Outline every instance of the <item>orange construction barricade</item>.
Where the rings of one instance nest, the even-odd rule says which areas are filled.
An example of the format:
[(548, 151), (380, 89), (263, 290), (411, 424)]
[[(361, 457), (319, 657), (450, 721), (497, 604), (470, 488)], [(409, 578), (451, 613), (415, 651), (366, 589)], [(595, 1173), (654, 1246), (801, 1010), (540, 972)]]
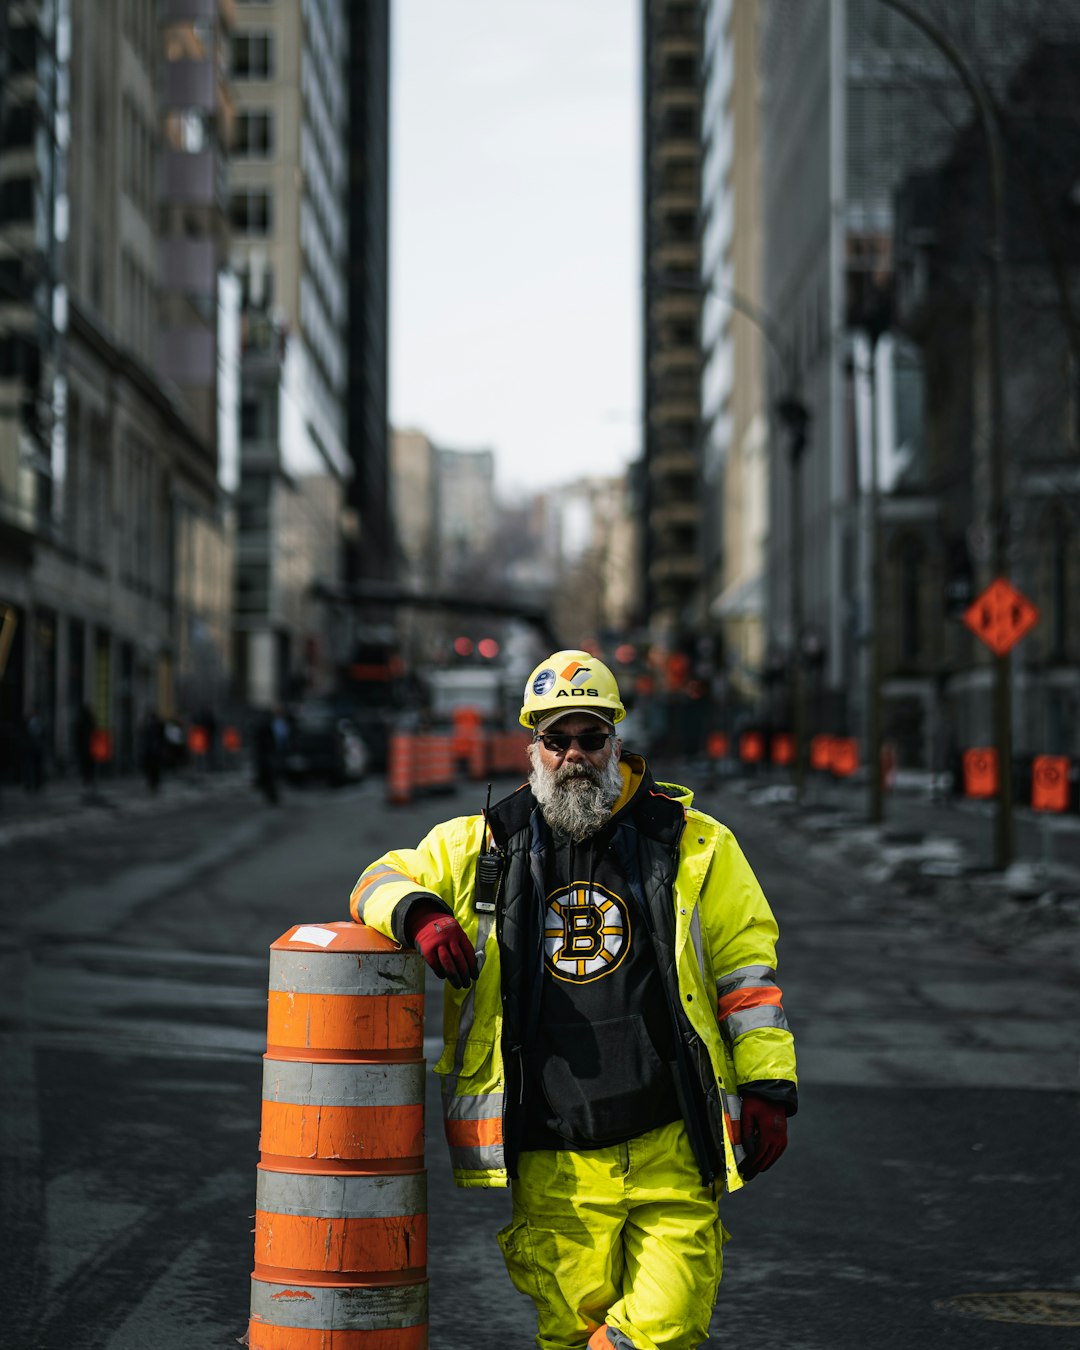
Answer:
[(725, 733), (714, 731), (708, 735), (706, 746), (707, 756), (711, 759), (720, 759), (727, 757), (729, 750), (729, 738)]
[(813, 736), (810, 743), (810, 764), (812, 769), (827, 772), (831, 766), (833, 737), (825, 733)]
[(423, 961), (362, 924), (335, 922), (293, 927), (271, 946), (267, 1052), (265, 1058), (249, 1337), (250, 1350), (311, 1350), (331, 1346), (345, 1350), (424, 1350), (427, 1346), (427, 1207), (424, 1159)]
[(997, 796), (999, 779), (997, 749), (990, 747), (969, 749), (963, 753), (963, 777), (964, 795), (973, 798), (991, 798)]
[(494, 773), (527, 774), (529, 769), (529, 762), (527, 758), (529, 739), (526, 734), (518, 732), (499, 732), (492, 735), (488, 742), (490, 770)]
[(855, 772), (859, 763), (858, 742), (854, 738), (846, 737), (836, 737), (831, 739), (830, 754), (830, 769), (835, 776), (842, 777), (848, 776)]
[(745, 732), (740, 736), (739, 749), (739, 757), (745, 763), (759, 763), (764, 759), (765, 751), (764, 736), (759, 732)]
[(780, 733), (772, 736), (771, 749), (771, 759), (774, 764), (784, 766), (794, 764), (796, 752), (795, 737), (789, 733)]
[(408, 804), (413, 798), (413, 734), (408, 732), (396, 731), (389, 736), (387, 772), (387, 799), (390, 804)]
[(1032, 768), (1032, 790), (1031, 805), (1034, 810), (1056, 812), (1064, 812), (1068, 809), (1069, 789), (1069, 759), (1064, 756), (1041, 755), (1034, 758)]

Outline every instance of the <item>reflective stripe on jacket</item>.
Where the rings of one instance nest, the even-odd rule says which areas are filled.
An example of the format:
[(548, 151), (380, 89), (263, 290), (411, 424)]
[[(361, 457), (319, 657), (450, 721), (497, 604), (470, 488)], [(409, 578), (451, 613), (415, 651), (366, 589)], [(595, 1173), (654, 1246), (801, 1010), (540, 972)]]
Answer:
[[(742, 1187), (739, 1087), (751, 1084), (793, 1103), (796, 1079), (794, 1049), (775, 983), (776, 922), (758, 883), (732, 834), (715, 819), (691, 807), (692, 795), (683, 787), (660, 785), (685, 813), (673, 890), (674, 985), (670, 992), (692, 1032), (688, 1038), (705, 1051), (695, 1066), (711, 1112), (713, 1133), (724, 1153), (719, 1170), (728, 1191)], [(473, 907), (476, 859), (486, 841), (482, 816), (458, 817), (435, 827), (415, 849), (391, 850), (366, 868), (352, 893), (352, 917), (400, 941), (406, 901), (426, 891), (446, 904), (475, 944), (480, 978), (465, 990), (444, 986), (444, 1050), (434, 1069), (441, 1076), (445, 1127), (456, 1182), (463, 1187), (507, 1185), (507, 1104), (503, 1099), (509, 1065), (504, 1064), (504, 1027), (501, 953), (493, 914), (478, 914)], [(528, 877), (528, 829), (516, 832), (509, 843), (521, 853), (525, 885)]]

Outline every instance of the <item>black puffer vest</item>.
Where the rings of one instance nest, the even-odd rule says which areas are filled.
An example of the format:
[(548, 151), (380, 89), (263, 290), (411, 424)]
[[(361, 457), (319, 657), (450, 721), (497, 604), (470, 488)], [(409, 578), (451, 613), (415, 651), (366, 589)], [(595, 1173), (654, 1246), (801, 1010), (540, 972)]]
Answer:
[[(673, 891), (685, 818), (681, 805), (659, 790), (641, 760), (644, 783), (630, 804), (617, 814), (613, 843), (618, 863), (648, 925), (674, 1027), (676, 1092), (687, 1131), (704, 1184), (711, 1185), (723, 1172), (722, 1112), (708, 1108), (718, 1098), (708, 1052), (682, 1010), (676, 974)], [(546, 847), (551, 836), (530, 788), (526, 784), (490, 809), (489, 821), (495, 843), (507, 859), (496, 919), (496, 934), (500, 949), (503, 1012), (502, 1055), (505, 1070), (504, 1140), (508, 1175), (515, 1178), (520, 1150), (523, 1058), (537, 1027), (544, 970), (542, 927)]]

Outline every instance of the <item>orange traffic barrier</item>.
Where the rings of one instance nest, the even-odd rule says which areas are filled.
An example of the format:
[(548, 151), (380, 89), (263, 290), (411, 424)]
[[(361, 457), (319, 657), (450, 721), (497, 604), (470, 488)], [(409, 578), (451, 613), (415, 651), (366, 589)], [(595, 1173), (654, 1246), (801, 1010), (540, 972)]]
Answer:
[(387, 785), (387, 799), (392, 804), (406, 804), (412, 800), (413, 791), (412, 776), (412, 733), (396, 731), (390, 734), (388, 750)]
[(518, 732), (496, 732), (488, 737), (488, 754), (489, 768), (492, 773), (527, 774), (529, 766), (527, 757), (528, 735)]
[(429, 791), (452, 787), (456, 777), (452, 736), (444, 734), (424, 733), (411, 738), (412, 752), (411, 779), (414, 789)]
[(469, 743), (466, 757), (468, 768), (468, 775), (471, 780), (477, 781), (483, 779), (488, 771), (488, 761), (487, 738), (478, 731)]
[(858, 768), (859, 760), (858, 743), (856, 739), (848, 737), (835, 737), (831, 739), (830, 754), (830, 769), (835, 776), (844, 777), (851, 775)]
[(1069, 789), (1069, 759), (1064, 756), (1041, 755), (1034, 757), (1032, 767), (1032, 788), (1031, 807), (1037, 811), (1063, 812), (1068, 809)]
[(820, 771), (828, 771), (831, 765), (832, 757), (832, 746), (833, 738), (826, 734), (820, 734), (812, 737), (810, 744), (810, 764), (812, 769)]
[(228, 726), (223, 729), (222, 736), (222, 744), (224, 749), (230, 754), (234, 754), (240, 751), (242, 747), (242, 739), (239, 731), (236, 727)]
[(427, 1343), (427, 1206), (424, 1158), (423, 964), (419, 956), (360, 924), (337, 922), (293, 927), (271, 946), (269, 1000), (249, 1335), (250, 1350), (425, 1350)]
[(765, 751), (764, 736), (758, 732), (746, 732), (740, 737), (739, 748), (739, 755), (741, 760), (746, 763), (759, 763), (764, 759)]
[(789, 733), (781, 733), (773, 736), (771, 744), (771, 759), (774, 764), (784, 766), (794, 764), (796, 755), (795, 737)]
[(90, 756), (92, 761), (96, 763), (103, 763), (111, 761), (113, 756), (112, 737), (110, 731), (103, 729), (94, 729), (90, 736)]
[(719, 759), (724, 758), (728, 755), (730, 742), (728, 736), (722, 732), (710, 732), (707, 738), (706, 747), (707, 756), (711, 759)]
[(973, 798), (990, 798), (997, 795), (999, 782), (998, 767), (998, 756), (995, 747), (969, 749), (964, 752), (962, 760), (964, 795)]

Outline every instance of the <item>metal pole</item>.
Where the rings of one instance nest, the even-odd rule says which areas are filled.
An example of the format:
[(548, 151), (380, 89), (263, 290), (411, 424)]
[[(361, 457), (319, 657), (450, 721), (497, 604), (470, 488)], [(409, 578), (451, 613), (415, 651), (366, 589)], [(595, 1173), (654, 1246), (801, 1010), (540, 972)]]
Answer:
[(880, 510), (877, 424), (879, 395), (876, 366), (878, 335), (871, 333), (869, 345), (870, 429), (869, 434), (870, 471), (869, 476), (869, 616), (870, 632), (868, 660), (867, 719), (867, 755), (869, 775), (869, 822), (880, 824), (884, 816), (881, 763), (881, 679)]
[(789, 434), (790, 476), (790, 570), (792, 649), (792, 727), (795, 744), (794, 783), (797, 802), (802, 802), (805, 784), (806, 762), (806, 688), (803, 643), (803, 570), (801, 474), (801, 458), (806, 448), (809, 411), (797, 394), (789, 393), (778, 401), (776, 409)]
[(806, 704), (805, 673), (802, 646), (803, 615), (802, 568), (802, 519), (800, 455), (792, 449), (790, 481), (791, 589), (792, 659), (792, 727), (794, 739), (794, 784), (796, 801), (801, 803), (804, 796), (806, 764)]
[[(1002, 343), (1002, 305), (1005, 225), (1003, 181), (1003, 152), (1000, 134), (989, 91), (945, 31), (907, 0), (879, 0), (883, 4), (903, 16), (921, 30), (953, 66), (975, 103), (987, 148), (991, 194), (991, 228), (989, 246), (988, 294), (991, 437), (990, 442), (990, 497), (988, 516), (993, 539), (993, 565), (996, 576), (1008, 576), (1008, 526), (1005, 508), (1006, 449)], [(995, 867), (1004, 870), (1013, 860), (1011, 681), (1010, 657), (994, 656), (993, 718), (999, 765), (999, 783), (995, 837)]]

